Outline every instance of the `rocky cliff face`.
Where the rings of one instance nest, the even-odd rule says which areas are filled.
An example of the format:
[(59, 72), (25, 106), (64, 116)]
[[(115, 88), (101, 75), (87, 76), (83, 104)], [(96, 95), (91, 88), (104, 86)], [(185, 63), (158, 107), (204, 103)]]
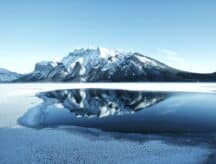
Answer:
[(184, 72), (170, 67), (156, 60), (143, 55), (139, 53), (116, 51), (100, 48), (96, 49), (82, 49), (76, 50), (71, 53), (67, 56), (60, 62), (43, 62), (36, 64), (35, 69), (33, 72), (20, 78), (18, 81), (47, 81), (70, 82), (140, 82), (151, 81), (155, 82), (168, 81), (216, 81), (216, 77), (215, 74), (199, 74)]

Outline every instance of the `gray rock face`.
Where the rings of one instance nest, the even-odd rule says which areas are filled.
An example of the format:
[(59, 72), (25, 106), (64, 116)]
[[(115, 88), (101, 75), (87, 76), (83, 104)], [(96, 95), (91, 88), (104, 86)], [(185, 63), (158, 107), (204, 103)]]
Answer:
[(31, 81), (49, 81), (72, 82), (141, 82), (150, 81), (154, 82), (173, 81), (216, 81), (216, 74), (203, 74), (191, 73), (177, 70), (166, 65), (156, 60), (143, 55), (139, 53), (127, 52), (116, 51), (112, 51), (104, 49), (79, 49), (71, 53), (60, 62), (44, 62), (36, 64), (34, 72), (23, 77), (17, 80), (22, 82)]

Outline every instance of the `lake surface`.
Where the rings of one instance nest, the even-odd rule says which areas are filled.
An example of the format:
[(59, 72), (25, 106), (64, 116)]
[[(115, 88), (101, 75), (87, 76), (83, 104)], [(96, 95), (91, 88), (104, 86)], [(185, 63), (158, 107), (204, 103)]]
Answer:
[(56, 162), (75, 163), (141, 163), (145, 162), (150, 163), (175, 163), (215, 163), (216, 159), (216, 137), (215, 133), (216, 129), (216, 88), (214, 83), (167, 83), (107, 84), (64, 84), (46, 83), (38, 84), (0, 84), (0, 146), (5, 148), (0, 150), (0, 163), (39, 163), (51, 163)]
[[(197, 84), (198, 83), (181, 84), (159, 83), (153, 84), (149, 83), (129, 84), (129, 90), (125, 90), (126, 86), (123, 85), (123, 90), (120, 85), (115, 89), (103, 88), (97, 89), (101, 84), (94, 85), (79, 84), (80, 89), (75, 85), (75, 89), (63, 89), (73, 87), (71, 84), (50, 84), (6, 84), (0, 85), (1, 90), (0, 107), (1, 116), (0, 123), (0, 127), (6, 127), (19, 125), (36, 128), (40, 128), (52, 126), (67, 125), (72, 125), (95, 128), (111, 131), (147, 133), (168, 132), (216, 132), (216, 101), (215, 84), (211, 83)], [(161, 91), (155, 91), (155, 88), (160, 88)], [(139, 90), (136, 86), (144, 86)], [(95, 89), (87, 89), (92, 86)], [(153, 91), (148, 91), (152, 88)], [(169, 90), (168, 86), (171, 86)]]

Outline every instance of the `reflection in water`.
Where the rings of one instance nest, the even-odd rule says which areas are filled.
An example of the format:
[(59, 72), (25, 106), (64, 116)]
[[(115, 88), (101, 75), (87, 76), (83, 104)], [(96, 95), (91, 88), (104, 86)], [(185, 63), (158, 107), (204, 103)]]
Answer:
[(58, 100), (64, 107), (68, 109), (72, 112), (81, 117), (84, 116), (90, 117), (94, 116), (101, 117), (106, 117), (112, 115), (117, 115), (128, 114), (133, 113), (151, 106), (158, 103), (166, 98), (167, 94), (163, 93), (145, 92), (140, 92), (120, 90), (102, 90), (96, 89), (98, 90), (92, 89), (82, 90), (71, 90), (57, 91), (42, 93), (41, 92), (40, 97), (44, 99), (50, 98), (54, 98)]
[(202, 93), (185, 93), (141, 92), (117, 90), (100, 90), (89, 89), (85, 90), (66, 90), (40, 93), (38, 96), (44, 101), (37, 106), (28, 110), (23, 116), (19, 118), (18, 122), (22, 125), (35, 128), (52, 127), (64, 125), (70, 125), (94, 128), (110, 131), (127, 132), (132, 133), (136, 132), (141, 133), (155, 133), (178, 132), (216, 132), (216, 94)]

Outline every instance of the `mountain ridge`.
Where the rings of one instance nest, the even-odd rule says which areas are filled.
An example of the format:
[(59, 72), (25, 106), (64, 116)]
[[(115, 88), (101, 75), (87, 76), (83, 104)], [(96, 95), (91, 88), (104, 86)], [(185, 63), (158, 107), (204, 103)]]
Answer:
[(202, 81), (200, 82), (216, 81), (216, 73), (206, 74), (188, 72), (179, 70), (169, 66), (161, 62), (137, 52), (127, 52), (116, 50), (109, 50), (104, 48), (90, 49), (83, 49), (76, 49), (60, 61), (45, 61), (37, 63), (33, 72), (25, 75), (13, 81), (16, 82), (179, 82), (191, 82)]
[(21, 74), (11, 71), (8, 70), (4, 68), (0, 68), (0, 82), (8, 82), (16, 80), (22, 76)]

